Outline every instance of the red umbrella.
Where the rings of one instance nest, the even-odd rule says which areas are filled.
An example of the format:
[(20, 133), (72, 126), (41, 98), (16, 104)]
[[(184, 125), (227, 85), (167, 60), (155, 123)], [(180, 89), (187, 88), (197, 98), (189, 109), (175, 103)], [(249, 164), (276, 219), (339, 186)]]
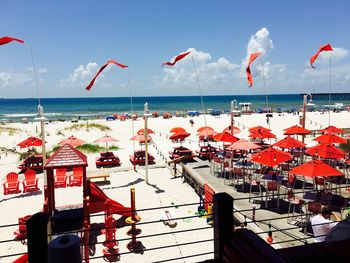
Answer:
[(232, 145), (227, 148), (230, 150), (248, 150), (261, 148), (262, 147), (252, 142), (242, 139), (238, 141), (233, 143)]
[(272, 130), (268, 128), (265, 128), (265, 127), (258, 125), (260, 126), (256, 126), (249, 128), (249, 132), (252, 132), (250, 133), (258, 131), (262, 132), (266, 132), (266, 131), (268, 132)]
[[(143, 134), (144, 134), (145, 130), (143, 127), (142, 129), (140, 129), (137, 133), (138, 135)], [(147, 129), (149, 135), (150, 134), (154, 134), (154, 131), (150, 129)]]
[(197, 136), (202, 137), (206, 137), (213, 136), (217, 134), (218, 133), (211, 129), (202, 129), (201, 131), (197, 133)]
[(226, 132), (221, 132), (223, 133), (218, 133), (213, 136), (213, 140), (214, 139), (217, 141), (228, 142), (232, 143), (237, 141), (240, 140), (236, 137), (231, 135), (230, 133)]
[(321, 132), (326, 133), (344, 133), (344, 130), (340, 128), (338, 128), (334, 126), (328, 126), (327, 128), (320, 130)]
[(320, 143), (325, 144), (342, 143), (346, 143), (347, 141), (347, 140), (343, 138), (333, 134), (324, 134), (326, 135), (322, 135), (313, 139), (314, 141), (318, 141)]
[(266, 139), (271, 138), (276, 138), (276, 135), (267, 130), (266, 130), (260, 129), (262, 130), (256, 130), (250, 133), (249, 137), (254, 138)]
[[(232, 134), (237, 134), (241, 132), (241, 131), (238, 127), (234, 126), (232, 128), (233, 133), (232, 131)], [(223, 130), (223, 132), (227, 132), (231, 134), (231, 126), (228, 127)]]
[(288, 173), (293, 174), (295, 174), (309, 177), (326, 176), (340, 176), (344, 174), (325, 163), (319, 160), (313, 160), (308, 162), (294, 168)]
[(201, 132), (203, 130), (215, 130), (211, 127), (207, 126), (203, 126), (203, 127), (198, 128), (197, 132)]
[(96, 143), (106, 143), (106, 150), (108, 147), (108, 142), (117, 142), (118, 140), (106, 134), (106, 135), (94, 141)]
[(251, 156), (251, 160), (270, 167), (274, 166), (287, 161), (292, 160), (292, 159), (291, 155), (287, 152), (272, 148), (268, 148), (264, 150)]
[(175, 127), (171, 129), (170, 132), (171, 133), (180, 133), (184, 132), (185, 133), (186, 132), (184, 128), (180, 127)]
[(62, 145), (69, 144), (74, 147), (80, 146), (84, 144), (85, 142), (77, 138), (72, 135), (73, 136), (71, 136), (64, 140), (60, 142), (59, 141), (59, 145)]
[(306, 153), (312, 155), (322, 157), (322, 158), (337, 159), (345, 158), (345, 154), (344, 152), (333, 145), (329, 144), (318, 144), (318, 145), (311, 147), (306, 150)]
[(289, 136), (288, 136), (283, 139), (273, 144), (273, 146), (290, 149), (293, 148), (303, 148), (307, 145), (306, 144)]
[(27, 139), (23, 141), (16, 145), (19, 146), (21, 147), (19, 148), (25, 148), (33, 146), (42, 146), (42, 140), (38, 138), (34, 137), (28, 137)]
[(175, 133), (169, 137), (171, 138), (169, 139), (173, 140), (180, 141), (180, 142), (184, 140), (186, 138), (192, 134), (185, 132), (177, 132), (179, 133)]
[[(144, 134), (138, 134), (134, 136), (129, 140), (138, 141), (140, 143), (144, 143), (146, 140), (146, 138)], [(151, 137), (149, 136), (147, 138), (149, 143), (151, 141)]]
[(293, 126), (292, 126), (288, 128), (286, 128), (284, 134), (287, 135), (301, 135), (310, 134), (311, 132), (311, 131), (304, 128), (300, 126), (296, 125), (295, 125)]

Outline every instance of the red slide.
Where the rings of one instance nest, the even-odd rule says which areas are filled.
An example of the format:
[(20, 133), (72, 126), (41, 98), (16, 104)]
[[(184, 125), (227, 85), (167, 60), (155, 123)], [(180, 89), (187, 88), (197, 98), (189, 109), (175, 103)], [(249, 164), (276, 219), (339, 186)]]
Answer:
[(126, 207), (119, 203), (111, 199), (94, 183), (90, 181), (89, 185), (90, 191), (90, 197), (89, 210), (91, 214), (100, 212), (105, 211), (106, 211), (107, 207), (106, 206), (106, 201), (109, 201), (110, 207), (110, 212), (119, 214), (123, 216), (127, 216), (128, 217), (132, 215), (130, 207)]

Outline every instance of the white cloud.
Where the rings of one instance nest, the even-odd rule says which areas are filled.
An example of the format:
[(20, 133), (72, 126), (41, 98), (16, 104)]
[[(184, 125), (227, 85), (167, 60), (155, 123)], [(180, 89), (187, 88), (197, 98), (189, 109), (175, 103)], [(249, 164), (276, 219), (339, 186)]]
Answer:
[[(42, 68), (38, 67), (40, 68), (36, 68), (36, 72), (39, 73), (47, 73), (47, 69), (46, 68)], [(26, 70), (33, 72), (33, 67), (26, 67)]]
[(33, 79), (30, 75), (22, 73), (8, 72), (0, 72), (0, 87), (4, 87), (4, 88), (8, 87), (15, 88), (19, 88), (24, 85), (28, 85), (28, 84), (32, 83)]
[(253, 35), (251, 37), (247, 45), (247, 55), (257, 52), (267, 53), (274, 48), (273, 43), (273, 42), (270, 38), (270, 34), (267, 28), (263, 27)]
[[(95, 62), (89, 62), (86, 66), (82, 65), (80, 65), (74, 70), (72, 74), (71, 74), (66, 78), (62, 79), (60, 82), (60, 86), (71, 87), (80, 87), (87, 86), (96, 72), (98, 67), (97, 63)], [(99, 80), (102, 76), (101, 74), (98, 79), (97, 79), (95, 83), (98, 83)]]

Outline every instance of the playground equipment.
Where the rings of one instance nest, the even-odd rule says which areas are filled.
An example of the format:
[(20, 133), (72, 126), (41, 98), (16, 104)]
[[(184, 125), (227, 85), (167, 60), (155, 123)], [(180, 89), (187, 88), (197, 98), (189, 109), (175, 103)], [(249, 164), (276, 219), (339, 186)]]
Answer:
[(107, 258), (118, 255), (119, 251), (117, 247), (119, 243), (116, 239), (116, 233), (115, 220), (113, 216), (110, 211), (111, 211), (112, 203), (110, 199), (107, 199), (105, 203), (106, 207), (105, 222), (105, 228), (104, 233), (106, 237), (105, 242), (104, 240), (103, 244), (105, 247), (102, 251), (105, 257)]
[(125, 222), (130, 225), (131, 225), (131, 229), (127, 232), (127, 235), (131, 236), (131, 241), (127, 244), (127, 248), (131, 251), (138, 251), (142, 249), (142, 244), (141, 242), (136, 240), (136, 236), (140, 234), (141, 230), (137, 228), (136, 229), (136, 224), (141, 221), (141, 217), (137, 215), (136, 211), (134, 210), (136, 209), (135, 202), (135, 188), (131, 188), (130, 190), (131, 200), (131, 216), (128, 217)]

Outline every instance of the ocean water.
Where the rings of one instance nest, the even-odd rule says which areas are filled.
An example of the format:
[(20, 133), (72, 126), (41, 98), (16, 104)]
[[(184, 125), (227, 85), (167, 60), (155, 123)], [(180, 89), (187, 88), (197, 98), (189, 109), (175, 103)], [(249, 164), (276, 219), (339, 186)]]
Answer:
[[(194, 110), (202, 112), (208, 109), (217, 109), (222, 111), (230, 109), (230, 101), (235, 100), (238, 102), (251, 102), (253, 110), (266, 107), (266, 95), (234, 96), (229, 96), (203, 96), (204, 108), (201, 104), (201, 100), (199, 96), (180, 96), (158, 97), (136, 97), (132, 98), (132, 107), (131, 104), (131, 98), (127, 97), (118, 98), (114, 97), (98, 98), (45, 98), (41, 99), (41, 104), (44, 108), (44, 112), (46, 117), (51, 120), (64, 119), (69, 120), (74, 117), (79, 117), (83, 119), (90, 119), (98, 117), (104, 117), (108, 115), (116, 113), (132, 112), (143, 113), (144, 103), (148, 102), (150, 112), (166, 112), (187, 111)], [(18, 120), (25, 117), (31, 119), (36, 117), (37, 111), (38, 99), (32, 98), (26, 99), (0, 99), (0, 119)], [(274, 109), (281, 108), (289, 108), (293, 107), (298, 108), (302, 107), (303, 100), (301, 94), (289, 94), (287, 95), (268, 95), (268, 106)], [(324, 105), (328, 104), (328, 98), (324, 98), (320, 99), (314, 98), (313, 102), (317, 105)], [(350, 99), (340, 99), (331, 97), (331, 103), (342, 102), (346, 105), (350, 103)]]

